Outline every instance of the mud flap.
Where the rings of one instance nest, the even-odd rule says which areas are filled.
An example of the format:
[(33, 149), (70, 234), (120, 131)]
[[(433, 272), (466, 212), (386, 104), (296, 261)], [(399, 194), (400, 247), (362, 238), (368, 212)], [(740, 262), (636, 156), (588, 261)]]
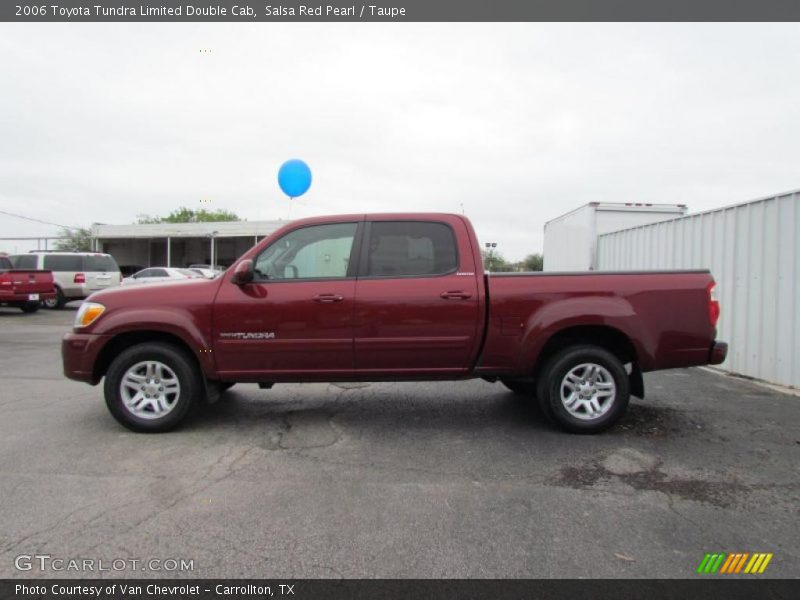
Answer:
[(219, 401), (222, 390), (218, 382), (209, 380), (205, 380), (205, 403), (209, 405), (214, 404)]

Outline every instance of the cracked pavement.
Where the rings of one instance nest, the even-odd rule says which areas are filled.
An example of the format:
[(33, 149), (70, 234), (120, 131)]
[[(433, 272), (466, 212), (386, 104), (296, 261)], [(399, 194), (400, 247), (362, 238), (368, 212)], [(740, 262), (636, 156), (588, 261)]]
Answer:
[(65, 310), (27, 315), (0, 307), (0, 411), (0, 577), (82, 576), (74, 572), (16, 571), (13, 558), (22, 553), (67, 558), (193, 558), (194, 572), (106, 572), (101, 576), (158, 576), (312, 578), (363, 577), (692, 577), (705, 552), (774, 552), (766, 577), (796, 577), (800, 563), (800, 460), (800, 397), (698, 369), (646, 374), (647, 401), (634, 400), (622, 424), (600, 436), (568, 436), (547, 423), (530, 403), (499, 385), (482, 382), (275, 385), (271, 391), (237, 384), (217, 404), (200, 407), (180, 431), (158, 435), (132, 434), (118, 425), (107, 412), (100, 389), (62, 378), (59, 338), (69, 328), (76, 310), (73, 303)]

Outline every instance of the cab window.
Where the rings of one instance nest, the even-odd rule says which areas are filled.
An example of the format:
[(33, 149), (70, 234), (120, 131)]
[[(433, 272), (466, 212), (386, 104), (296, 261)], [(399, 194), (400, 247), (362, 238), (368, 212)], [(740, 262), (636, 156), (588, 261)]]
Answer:
[(349, 263), (357, 228), (357, 223), (336, 223), (305, 227), (289, 232), (269, 246), (257, 256), (254, 262), (255, 280), (261, 280), (330, 279), (347, 277)]
[(407, 277), (440, 275), (454, 272), (457, 268), (458, 261), (455, 237), (451, 228), (444, 223), (436, 222), (408, 221), (398, 222), (375, 222), (371, 224), (365, 264), (362, 262), (362, 276), (373, 277)]

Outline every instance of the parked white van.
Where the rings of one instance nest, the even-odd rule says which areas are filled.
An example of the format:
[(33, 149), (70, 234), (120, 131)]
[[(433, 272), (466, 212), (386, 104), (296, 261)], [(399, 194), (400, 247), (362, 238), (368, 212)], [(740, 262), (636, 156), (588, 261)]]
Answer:
[(45, 307), (55, 309), (63, 307), (65, 303), (75, 300), (81, 300), (89, 296), (92, 292), (120, 285), (122, 278), (118, 265), (111, 255), (102, 253), (86, 252), (32, 251), (28, 254), (14, 255), (9, 258), (16, 269), (35, 269), (52, 271), (57, 293), (55, 298), (42, 302)]

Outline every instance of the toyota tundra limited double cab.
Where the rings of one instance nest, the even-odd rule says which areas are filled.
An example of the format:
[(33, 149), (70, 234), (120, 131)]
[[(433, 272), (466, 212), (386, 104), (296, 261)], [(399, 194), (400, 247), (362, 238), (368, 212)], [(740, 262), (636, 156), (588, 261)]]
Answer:
[(714, 281), (708, 271), (484, 274), (476, 233), (465, 216), (444, 214), (364, 214), (313, 218), (291, 222), (250, 249), (219, 278), (95, 292), (79, 309), (72, 332), (64, 336), (62, 346), (64, 372), (68, 378), (98, 384), (103, 378), (106, 404), (118, 422), (137, 432), (167, 431), (180, 423), (194, 403), (213, 398), (237, 382), (259, 383), (264, 388), (280, 382), (343, 381), (452, 380), (475, 378), (501, 382), (513, 392), (537, 398), (546, 415), (567, 431), (589, 433), (607, 429), (624, 414), (631, 394), (644, 397), (643, 372), (723, 362), (728, 346), (715, 340), (719, 306), (714, 295)]

